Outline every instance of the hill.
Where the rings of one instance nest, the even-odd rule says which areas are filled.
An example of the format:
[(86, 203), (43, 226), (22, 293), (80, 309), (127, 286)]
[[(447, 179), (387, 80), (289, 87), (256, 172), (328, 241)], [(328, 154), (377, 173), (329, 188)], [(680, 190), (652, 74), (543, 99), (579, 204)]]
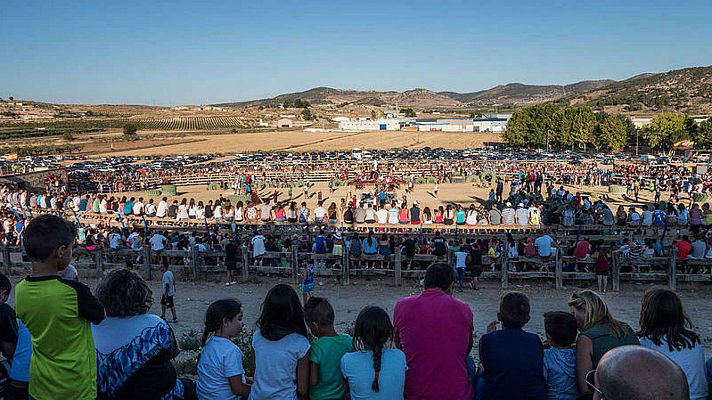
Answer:
[(626, 80), (614, 83), (601, 88), (576, 95), (569, 96), (563, 101), (569, 104), (583, 104), (615, 111), (648, 111), (652, 112), (671, 111), (687, 112), (689, 114), (712, 114), (712, 66), (687, 68), (654, 74), (641, 74)]
[(615, 82), (611, 80), (589, 80), (567, 85), (530, 85), (519, 83), (512, 83), (504, 85), (498, 85), (493, 88), (481, 91), (468, 93), (444, 92), (439, 93), (465, 103), (469, 103), (476, 106), (507, 105), (512, 106), (525, 105), (557, 100), (565, 97), (571, 94), (579, 94), (604, 87)]
[(254, 106), (264, 106), (279, 105), (287, 101), (303, 100), (313, 105), (320, 105), (331, 104), (335, 105), (346, 104), (362, 104), (380, 106), (385, 105), (419, 107), (430, 108), (459, 106), (460, 102), (449, 97), (424, 89), (415, 89), (402, 92), (392, 91), (368, 91), (346, 90), (324, 87), (318, 87), (304, 91), (279, 95), (272, 98), (241, 102), (216, 104), (215, 106), (225, 107)]

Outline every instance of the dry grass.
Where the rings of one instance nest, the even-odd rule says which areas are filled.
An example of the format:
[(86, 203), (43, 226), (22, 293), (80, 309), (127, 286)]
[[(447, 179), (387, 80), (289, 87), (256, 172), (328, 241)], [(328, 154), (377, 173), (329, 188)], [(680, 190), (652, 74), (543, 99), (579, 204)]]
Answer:
[[(482, 133), (410, 132), (391, 131), (387, 132), (361, 132), (357, 133), (337, 132), (274, 131), (268, 132), (216, 135), (187, 135), (181, 139), (182, 143), (162, 143), (164, 139), (156, 138), (140, 141), (144, 148), (119, 151), (106, 150), (102, 155), (158, 155), (242, 152), (257, 151), (314, 151), (349, 150), (355, 147), (367, 149), (418, 148), (429, 146), (433, 148), (442, 147), (456, 149), (479, 147), (485, 142), (501, 141), (500, 134)], [(95, 152), (90, 143), (85, 150)]]

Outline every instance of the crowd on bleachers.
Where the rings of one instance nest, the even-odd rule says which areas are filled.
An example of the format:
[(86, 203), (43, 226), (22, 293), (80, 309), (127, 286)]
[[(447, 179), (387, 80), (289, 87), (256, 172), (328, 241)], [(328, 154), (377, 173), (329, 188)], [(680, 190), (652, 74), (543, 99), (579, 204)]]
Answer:
[[(56, 276), (69, 266), (77, 226), (50, 214), (33, 219), (26, 228), (23, 245), (32, 262), (32, 273), (16, 285), (14, 309), (6, 302), (12, 290), (10, 280), (0, 274), (0, 343), (8, 375), (4, 398), (17, 399), (258, 399), (518, 399), (707, 399), (712, 361), (705, 360), (703, 343), (677, 294), (665, 289), (650, 289), (643, 295), (638, 330), (613, 317), (603, 298), (591, 290), (574, 291), (567, 304), (544, 314), (545, 339), (524, 330), (532, 317), (529, 297), (520, 292), (508, 292), (502, 296), (499, 308), (477, 318), (493, 318), (484, 335), (475, 338), (471, 306), (453, 297), (457, 277), (451, 265), (436, 262), (427, 268), (421, 294), (400, 299), (391, 313), (376, 305), (362, 308), (349, 332), (338, 332), (334, 325), (336, 315), (328, 299), (305, 293), (304, 303), (290, 285), (278, 284), (267, 293), (259, 315), (246, 315), (238, 299), (219, 299), (206, 308), (196, 381), (178, 376), (171, 361), (180, 352), (172, 328), (164, 319), (149, 313), (153, 299), (152, 289), (136, 272), (125, 269), (110, 270), (101, 280), (94, 296), (85, 284)], [(232, 340), (242, 333), (244, 318), (256, 321), (249, 348), (241, 348)], [(164, 280), (163, 305), (174, 292), (173, 282)]]

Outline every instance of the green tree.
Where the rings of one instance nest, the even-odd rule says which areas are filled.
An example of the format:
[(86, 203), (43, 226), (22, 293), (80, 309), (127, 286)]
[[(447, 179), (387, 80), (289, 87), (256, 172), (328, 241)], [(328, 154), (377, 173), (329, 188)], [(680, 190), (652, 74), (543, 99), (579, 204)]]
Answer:
[(591, 108), (586, 106), (577, 106), (564, 109), (562, 117), (561, 127), (558, 132), (557, 139), (559, 146), (564, 147), (569, 147), (573, 148), (577, 145), (585, 150), (588, 144), (592, 143), (594, 131), (596, 127), (597, 120), (596, 116)]
[(301, 113), (304, 120), (309, 121), (314, 119), (314, 116), (308, 108), (304, 108)]
[(695, 142), (696, 148), (708, 149), (712, 148), (712, 117), (707, 120), (701, 122), (698, 127), (693, 138)]
[(66, 141), (73, 141), (74, 139), (74, 137), (71, 132), (65, 132), (62, 137)]
[(404, 108), (399, 111), (405, 115), (405, 117), (416, 117), (416, 115), (415, 111), (411, 108)]
[(596, 125), (594, 146), (598, 149), (619, 150), (624, 148), (628, 139), (628, 129), (626, 121), (626, 118), (619, 115), (613, 115), (605, 113), (599, 113), (599, 123)]
[(127, 137), (131, 138), (135, 138), (137, 135), (138, 127), (134, 124), (127, 124), (123, 126), (123, 134)]
[(673, 113), (663, 113), (655, 116), (647, 127), (643, 130), (643, 135), (651, 148), (659, 148), (665, 150), (670, 150), (677, 141), (690, 138), (688, 118), (685, 114)]

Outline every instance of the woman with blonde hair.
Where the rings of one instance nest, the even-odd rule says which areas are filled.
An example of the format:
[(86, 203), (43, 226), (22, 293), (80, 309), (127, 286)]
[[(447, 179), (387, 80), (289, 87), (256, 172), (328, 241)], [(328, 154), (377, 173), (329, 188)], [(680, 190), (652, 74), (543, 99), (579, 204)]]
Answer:
[(578, 388), (583, 395), (592, 394), (586, 382), (586, 375), (597, 367), (598, 363), (604, 354), (614, 348), (626, 345), (639, 345), (639, 340), (630, 326), (612, 317), (607, 306), (601, 297), (592, 290), (583, 290), (573, 293), (568, 303), (577, 322), (577, 326), (580, 333), (576, 342), (576, 376)]

